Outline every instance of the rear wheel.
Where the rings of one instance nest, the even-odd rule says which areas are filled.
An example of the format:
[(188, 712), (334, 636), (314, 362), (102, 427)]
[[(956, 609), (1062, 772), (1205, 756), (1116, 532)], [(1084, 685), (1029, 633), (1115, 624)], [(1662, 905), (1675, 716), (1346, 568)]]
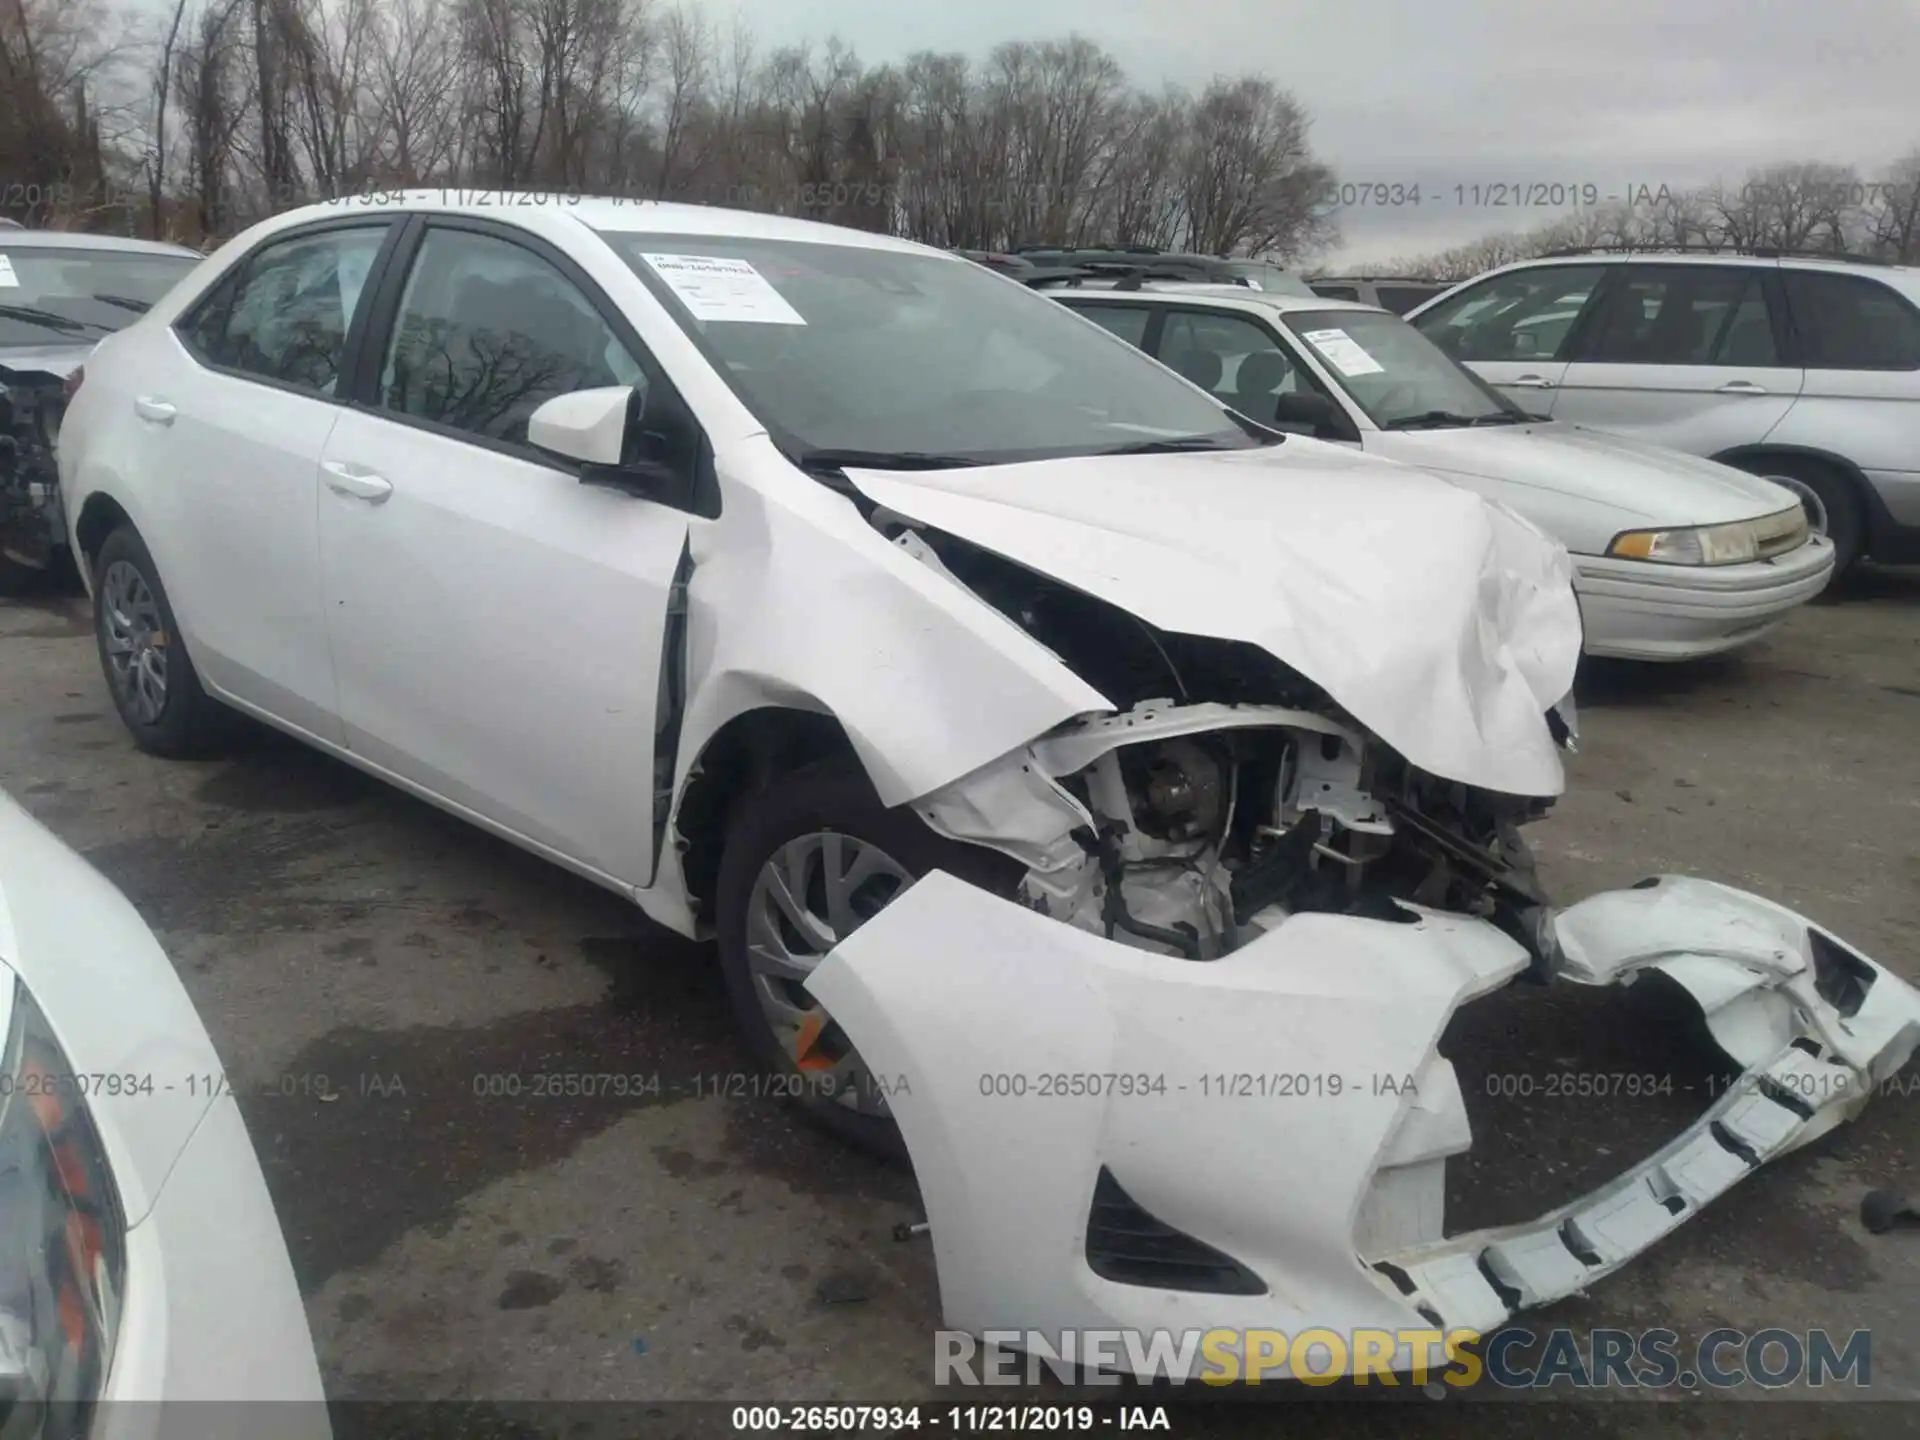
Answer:
[(752, 1055), (815, 1120), (868, 1151), (900, 1157), (906, 1153), (886, 1097), (897, 1076), (874, 1076), (827, 1011), (802, 988), (809, 973), (836, 945), (928, 871), (938, 868), (1000, 893), (1010, 893), (1021, 871), (1017, 863), (993, 851), (949, 841), (929, 830), (909, 809), (883, 807), (857, 762), (826, 760), (792, 772), (740, 803), (730, 825), (716, 885), (716, 926), (721, 962), (732, 1007)]
[(204, 692), (184, 645), (154, 561), (137, 532), (125, 524), (108, 535), (95, 560), (94, 601), (96, 640), (103, 671), (116, 708), (138, 747), (169, 759), (215, 754), (233, 737), (239, 718)]
[(1812, 531), (1826, 536), (1834, 545), (1836, 578), (1859, 560), (1865, 537), (1865, 516), (1861, 500), (1851, 480), (1836, 467), (1795, 456), (1761, 455), (1737, 461), (1739, 467), (1792, 491), (1800, 498)]

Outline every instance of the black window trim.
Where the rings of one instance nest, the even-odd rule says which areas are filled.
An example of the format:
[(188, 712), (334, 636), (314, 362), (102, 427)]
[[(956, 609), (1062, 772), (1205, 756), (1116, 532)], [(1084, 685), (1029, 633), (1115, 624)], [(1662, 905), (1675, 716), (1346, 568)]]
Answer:
[(1816, 366), (1811, 361), (1806, 337), (1802, 334), (1789, 297), (1786, 278), (1788, 273), (1827, 277), (1874, 287), (1892, 297), (1896, 304), (1903, 305), (1916, 324), (1920, 327), (1920, 307), (1901, 291), (1878, 278), (1814, 266), (1780, 264), (1775, 268), (1780, 296), (1780, 309), (1788, 348), (1784, 352), (1795, 366), (1824, 374), (1843, 373), (1900, 375), (1920, 373), (1920, 363), (1910, 367), (1876, 366)]
[(646, 374), (649, 395), (671, 395), (698, 434), (698, 459), (693, 478), (693, 500), (688, 512), (710, 520), (720, 515), (721, 501), (711, 442), (704, 425), (631, 322), (578, 263), (545, 238), (513, 223), (456, 213), (415, 212), (407, 216), (384, 267), (368, 281), (372, 302), (364, 308), (367, 323), (362, 334), (349, 340), (347, 383), (340, 387), (349, 406), (359, 413), (577, 477), (582, 473), (579, 464), (527, 444), (495, 439), (466, 429), (390, 409), (381, 403), (378, 391), (381, 372), (411, 269), (430, 231), (438, 229), (482, 235), (519, 248), (549, 264), (578, 291)]
[[(205, 371), (330, 405), (344, 405), (354, 379), (358, 350), (374, 306), (372, 301), (405, 226), (399, 216), (360, 214), (329, 218), (292, 227), (265, 236), (218, 276), (168, 325), (179, 344), (196, 365)], [(378, 247), (343, 341), (338, 377), (332, 395), (304, 386), (213, 361), (186, 334), (216, 303), (229, 307), (258, 257), (282, 244), (338, 231), (380, 228), (387, 231)]]
[[(1566, 364), (1616, 366), (1631, 365), (1694, 369), (1795, 369), (1800, 364), (1787, 332), (1784, 296), (1776, 263), (1743, 259), (1727, 264), (1644, 263), (1638, 264), (1612, 263), (1568, 335)], [(1734, 271), (1748, 280), (1758, 276), (1775, 343), (1776, 359), (1773, 365), (1732, 365), (1722, 361), (1627, 361), (1596, 358), (1591, 353), (1599, 316), (1615, 290), (1627, 283), (1633, 273), (1668, 273), (1676, 271)], [(1718, 345), (1745, 295), (1744, 286), (1737, 290), (1721, 333), (1714, 338)]]

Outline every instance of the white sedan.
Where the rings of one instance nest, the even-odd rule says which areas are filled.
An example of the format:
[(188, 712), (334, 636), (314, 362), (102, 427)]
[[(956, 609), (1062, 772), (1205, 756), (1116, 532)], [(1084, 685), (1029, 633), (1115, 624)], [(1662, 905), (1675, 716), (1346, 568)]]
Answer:
[[(274, 1411), (272, 1433), (324, 1440), (330, 1433), (309, 1329), (276, 1215), (220, 1059), (164, 952), (128, 900), (6, 795), (0, 792), (0, 1218), (0, 1415), (9, 1437), (142, 1440), (258, 1434), (262, 1414), (239, 1404), (185, 1405), (174, 1402), (293, 1402)], [(86, 1420), (93, 1402), (105, 1402), (97, 1427)]]
[[(209, 749), (243, 711), (599, 882), (686, 936), (711, 936), (745, 1039), (785, 1092), (855, 1139), (908, 1152), (927, 1198), (947, 1320), (958, 1329), (1255, 1326), (1480, 1326), (1574, 1292), (1678, 1226), (1755, 1167), (1853, 1114), (1920, 1037), (1920, 994), (1796, 915), (1704, 882), (1661, 881), (1554, 909), (1520, 832), (1560, 794), (1581, 628), (1565, 550), (1520, 517), (1432, 474), (1261, 427), (1050, 300), (958, 257), (871, 233), (700, 207), (425, 193), (291, 212), (243, 234), (87, 362), (62, 434), (61, 480), (93, 591), (105, 682), (135, 742), (162, 756)], [(1469, 1118), (1440, 1039), (1453, 1012), (1519, 977), (1606, 988), (1658, 967), (1696, 999), (1749, 1084), (1716, 1098), (1693, 1132), (1570, 1210), (1500, 1234), (1443, 1231), (1445, 1160), (1471, 1145)], [(1202, 1073), (1268, 1071), (1418, 1077), (1418, 1085), (1242, 1106), (1205, 1098)]]
[(1509, 506), (1565, 544), (1572, 553), (1589, 654), (1649, 661), (1687, 660), (1750, 645), (1826, 587), (1836, 563), (1833, 544), (1810, 532), (1798, 497), (1779, 485), (1711, 461), (1578, 426), (1532, 418), (1394, 314), (1376, 307), (1343, 301), (1254, 293), (1231, 287), (1159, 283), (1128, 291), (1074, 287), (1050, 292), (1064, 303), (1129, 340), (1254, 419), (1433, 471)]

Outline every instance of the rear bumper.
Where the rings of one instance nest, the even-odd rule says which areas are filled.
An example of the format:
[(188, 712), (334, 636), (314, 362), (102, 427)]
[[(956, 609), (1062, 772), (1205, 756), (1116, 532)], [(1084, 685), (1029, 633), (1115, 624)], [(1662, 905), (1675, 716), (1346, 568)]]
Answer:
[(1757, 640), (1792, 611), (1820, 594), (1833, 576), (1834, 552), (1831, 543), (1816, 537), (1798, 550), (1772, 560), (1720, 567), (1677, 566), (1582, 555), (1574, 557), (1576, 592), (1580, 600), (1587, 654), (1650, 661), (1681, 661), (1728, 651)]
[[(1613, 986), (1657, 970), (1690, 994), (1743, 1076), (1679, 1139), (1597, 1191), (1526, 1224), (1449, 1237), (1444, 1230), (1445, 1160), (1473, 1143), (1459, 1084), (1438, 1040), (1457, 1008), (1511, 981), (1528, 963), (1520, 946), (1482, 920), (1410, 909), (1408, 924), (1320, 914), (1294, 915), (1221, 961), (1170, 961), (1062, 924), (935, 872), (840, 944), (807, 982), (889, 1090), (927, 1208), (946, 1325), (978, 1335), (1335, 1331), (1351, 1364), (1362, 1334), (1395, 1371), (1419, 1367), (1417, 1335), (1494, 1329), (1517, 1311), (1575, 1294), (1646, 1249), (1756, 1168), (1852, 1116), (1920, 1043), (1920, 993), (1788, 910), (1724, 886), (1677, 877), (1588, 899), (1556, 916), (1564, 983)], [(1093, 1244), (1103, 1174), (1163, 1229), (1225, 1257), (1256, 1277), (1256, 1292), (1116, 1276)]]

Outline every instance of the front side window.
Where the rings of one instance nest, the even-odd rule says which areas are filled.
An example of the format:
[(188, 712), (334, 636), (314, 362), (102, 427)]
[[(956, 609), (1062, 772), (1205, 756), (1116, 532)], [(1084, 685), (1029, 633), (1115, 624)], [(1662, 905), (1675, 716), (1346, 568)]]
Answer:
[(1436, 346), (1419, 330), (1394, 315), (1372, 310), (1291, 311), (1283, 317), (1288, 330), (1313, 352), (1335, 380), (1381, 429), (1441, 428), (1467, 425), (1520, 423), (1528, 417)]
[(591, 388), (647, 385), (645, 372), (586, 296), (547, 260), (520, 245), (483, 233), (438, 227), (429, 229), (411, 267), (382, 367), (379, 403), (388, 410), (500, 442), (525, 443), (529, 417), (542, 404), (558, 395)]
[(958, 257), (869, 247), (760, 238), (606, 233), (604, 237), (658, 297), (752, 413), (788, 451), (988, 463), (1112, 452), (1164, 440), (1224, 449), (1264, 444), (1222, 408), (1182, 385), (1148, 357), (1096, 335), (1052, 298), (1018, 287)]
[(1204, 387), (1235, 409), (1263, 423), (1271, 422), (1279, 395), (1298, 388), (1294, 363), (1266, 328), (1250, 319), (1210, 312), (1176, 311), (1168, 313), (1160, 338), (1159, 357), (1163, 363)]
[(1664, 266), (1628, 265), (1602, 301), (1580, 359), (1597, 363), (1672, 365), (1738, 365), (1769, 366), (1777, 363), (1763, 271), (1746, 267), (1702, 265)]
[(198, 257), (73, 247), (0, 244), (0, 348), (76, 341), (90, 342), (125, 327), (154, 304), (199, 263)]
[(343, 361), (346, 337), (388, 226), (381, 224), (297, 236), (267, 245), (245, 262), (237, 278), (218, 286), (179, 327), (182, 334), (211, 364), (330, 397), (335, 393)]
[(1423, 334), (1456, 359), (1465, 362), (1553, 361), (1560, 358), (1567, 339), (1606, 271), (1604, 265), (1585, 266), (1540, 266), (1495, 276), (1421, 315), (1415, 323)]
[(1864, 277), (1788, 269), (1782, 274), (1805, 365), (1817, 369), (1920, 370), (1920, 317), (1913, 305), (1885, 284)]

